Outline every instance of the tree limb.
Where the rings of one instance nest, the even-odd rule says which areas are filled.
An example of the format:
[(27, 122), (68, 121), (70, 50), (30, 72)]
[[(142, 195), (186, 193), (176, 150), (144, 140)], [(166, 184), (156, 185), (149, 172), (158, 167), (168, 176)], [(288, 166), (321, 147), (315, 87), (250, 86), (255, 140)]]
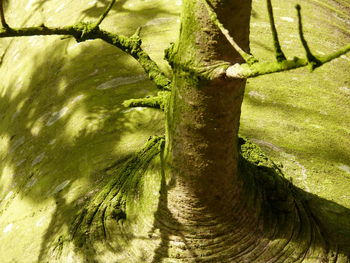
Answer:
[(124, 101), (123, 104), (126, 107), (145, 107), (159, 109), (163, 111), (164, 111), (166, 104), (167, 101), (170, 94), (168, 91), (158, 92), (157, 96), (149, 96), (144, 98), (136, 99), (132, 99)]
[(298, 18), (298, 26), (299, 34), (301, 41), (306, 53), (306, 59), (303, 59), (295, 57), (293, 60), (286, 60), (279, 43), (277, 32), (274, 21), (271, 0), (267, 0), (267, 4), (269, 16), (274, 43), (275, 50), (277, 62), (264, 62), (237, 64), (230, 66), (226, 69), (226, 76), (230, 78), (237, 78), (242, 79), (251, 78), (263, 75), (286, 71), (307, 66), (311, 66), (312, 70), (341, 56), (345, 54), (350, 51), (350, 44), (346, 45), (337, 51), (327, 55), (317, 57), (313, 55), (308, 45), (303, 33), (303, 28), (301, 14), (301, 9), (300, 5), (296, 5), (297, 12)]
[[(246, 63), (242, 64), (236, 64), (231, 66), (226, 69), (226, 76), (230, 78), (237, 78), (242, 79), (251, 78), (263, 75), (270, 74), (278, 72), (287, 71), (298, 68), (304, 67), (309, 65), (309, 61), (306, 59), (295, 58), (292, 60), (285, 60), (281, 62), (260, 62), (250, 65)], [(319, 62), (318, 67), (329, 62), (349, 52), (350, 52), (350, 43), (337, 51), (327, 55), (316, 58)]]
[(157, 65), (141, 47), (142, 42), (140, 38), (134, 35), (133, 37), (127, 37), (102, 30), (100, 28), (96, 28), (94, 23), (86, 23), (82, 22), (75, 25), (55, 28), (56, 27), (47, 27), (43, 25), (35, 27), (17, 28), (6, 28), (0, 29), (0, 38), (11, 37), (36, 36), (41, 35), (67, 35), (72, 36), (79, 42), (96, 39), (100, 39), (118, 48), (134, 57), (140, 64), (148, 75), (148, 76), (157, 86), (161, 90), (171, 90), (171, 82), (159, 68)]

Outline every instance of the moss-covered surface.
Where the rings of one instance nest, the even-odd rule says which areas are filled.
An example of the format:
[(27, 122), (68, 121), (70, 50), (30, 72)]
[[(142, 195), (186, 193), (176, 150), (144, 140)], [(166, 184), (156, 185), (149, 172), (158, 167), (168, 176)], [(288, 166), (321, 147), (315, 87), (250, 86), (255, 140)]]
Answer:
[[(305, 69), (301, 69), (285, 73), (280, 73), (249, 80), (243, 105), (240, 132), (260, 145), (272, 157), (283, 165), (282, 170), (297, 185), (306, 190), (331, 200), (335, 201), (350, 208), (349, 183), (350, 176), (349, 131), (348, 120), (350, 116), (349, 106), (350, 100), (350, 80), (348, 72), (350, 64), (350, 57), (347, 55), (317, 69), (312, 74)], [(349, 21), (349, 9), (339, 7), (336, 1), (326, 3), (339, 12), (315, 5), (316, 1), (300, 1), (302, 8), (305, 34), (308, 42), (314, 54), (324, 54), (334, 51), (350, 41), (350, 33), (347, 27)], [(297, 20), (297, 15), (294, 8), (295, 2), (274, 1), (274, 10), (282, 48), (289, 59), (294, 56), (305, 57), (303, 48), (298, 37)], [(272, 36), (268, 34), (269, 26), (266, 20), (267, 13), (266, 8), (261, 8), (266, 1), (259, 0), (254, 2), (251, 32), (252, 53), (258, 58), (272, 59)]]
[[(59, 37), (35, 37), (16, 39), (2, 39), (0, 48), (3, 58), (1, 68), (1, 99), (0, 108), (1, 112), (0, 137), (1, 144), (0, 211), (0, 262), (35, 262), (46, 253), (47, 244), (63, 241), (59, 237), (68, 230), (81, 207), (111, 175), (102, 171), (117, 161), (123, 159), (138, 150), (150, 136), (164, 133), (163, 128), (162, 113), (155, 110), (138, 108), (128, 109), (122, 105), (124, 100), (154, 94), (157, 90), (134, 59), (115, 48), (98, 40), (85, 42), (77, 44), (73, 38), (63, 39)], [(114, 7), (111, 13), (101, 25), (101, 28), (131, 36), (138, 26), (143, 26), (141, 33), (145, 49), (158, 60), (163, 56), (162, 52), (177, 35), (168, 30), (177, 26), (178, 14), (172, 7), (160, 1), (154, 1), (146, 4), (142, 1), (120, 1)], [(44, 21), (47, 26), (57, 26), (70, 25), (83, 19), (87, 21), (97, 19), (108, 1), (61, 1), (57, 3), (46, 1), (23, 1), (22, 5), (17, 2), (7, 8), (8, 22), (12, 26), (37, 25)], [(156, 47), (150, 47), (150, 40), (158, 42)], [(166, 70), (167, 64), (163, 62), (162, 68)]]
[[(123, 162), (126, 158), (140, 149), (150, 136), (164, 133), (163, 115), (160, 111), (138, 108), (126, 109), (121, 103), (126, 100), (155, 94), (156, 89), (133, 58), (100, 41), (88, 41), (78, 44), (71, 38), (61, 40), (60, 37), (32, 37), (19, 39), (1, 39), (0, 54), (2, 63), (0, 71), (0, 262), (37, 262), (54, 261), (57, 251), (49, 251), (48, 246), (56, 242), (56, 248), (68, 240), (72, 224), (84, 205), (110, 180), (112, 174), (108, 168)], [(349, 74), (350, 56), (346, 55), (318, 69), (312, 75), (305, 69), (262, 77), (250, 81), (246, 90), (241, 122), (241, 133), (262, 147), (279, 165), (286, 177), (306, 192), (310, 192), (311, 206), (319, 207), (316, 212), (328, 219), (335, 234), (349, 228), (350, 188), (350, 128), (348, 122), (350, 118), (350, 83)], [(168, 72), (168, 66), (163, 60), (163, 50), (177, 38), (180, 1), (123, 1), (117, 1), (109, 16), (101, 23), (101, 28), (131, 36), (140, 25), (143, 46), (162, 69)], [(305, 35), (314, 54), (320, 54), (334, 51), (349, 41), (349, 5), (345, 0), (330, 1), (302, 0)], [(19, 26), (45, 24), (51, 26), (69, 25), (82, 20), (97, 19), (109, 2), (104, 0), (86, 1), (23, 1), (11, 2), (6, 11), (9, 24)], [(298, 37), (295, 1), (273, 1), (276, 21), (282, 47), (287, 57), (305, 56)], [(273, 59), (271, 38), (264, 0), (255, 0), (251, 31), (252, 53), (259, 58)], [(65, 262), (76, 262), (68, 252)], [(155, 196), (152, 191), (144, 202)], [(157, 190), (158, 185), (146, 185)], [(132, 209), (143, 209), (141, 204)], [(115, 217), (123, 218), (122, 212)], [(108, 258), (108, 254), (100, 256)]]
[(344, 255), (350, 255), (349, 245), (350, 241), (350, 211), (349, 207), (340, 204), (335, 200), (330, 200), (320, 195), (316, 195), (311, 191), (297, 187), (293, 183), (293, 177), (286, 178), (289, 174), (283, 174), (283, 165), (275, 163), (257, 144), (242, 138), (239, 139), (241, 157), (240, 162), (240, 170), (245, 180), (249, 179), (246, 183), (253, 193), (253, 188), (260, 187), (263, 194), (263, 201), (269, 206), (279, 213), (289, 211), (293, 205), (294, 200), (301, 202), (321, 230), (329, 245), (333, 250), (335, 243), (339, 253)]

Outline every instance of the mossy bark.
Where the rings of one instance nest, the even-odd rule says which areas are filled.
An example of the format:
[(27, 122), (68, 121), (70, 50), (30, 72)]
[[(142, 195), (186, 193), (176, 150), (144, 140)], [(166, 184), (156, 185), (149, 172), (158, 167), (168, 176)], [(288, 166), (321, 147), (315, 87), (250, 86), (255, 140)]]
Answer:
[[(239, 189), (240, 180), (237, 173), (238, 154), (237, 139), (241, 106), (244, 90), (245, 80), (230, 80), (226, 78), (221, 69), (226, 62), (239, 63), (243, 61), (237, 52), (233, 49), (217, 27), (211, 20), (210, 15), (203, 1), (185, 1), (183, 9), (181, 29), (179, 39), (172, 49), (169, 59), (175, 73), (174, 82), (174, 87), (167, 113), (167, 158), (168, 164), (171, 168), (171, 175), (177, 185), (181, 185), (191, 192), (196, 192), (197, 198), (204, 198), (215, 207), (225, 206), (227, 202), (233, 198), (231, 189)], [(216, 8), (218, 16), (225, 20), (225, 24), (230, 25), (229, 30), (235, 38), (238, 44), (248, 51), (249, 47), (248, 43), (249, 33), (250, 1), (237, 1), (228, 8), (218, 2), (212, 3)]]
[[(204, 1), (188, 0), (184, 2), (179, 40), (168, 50), (167, 57), (174, 71), (173, 89), (167, 111), (167, 127), (165, 157), (165, 175), (168, 183), (160, 205), (162, 212), (158, 213), (157, 224), (161, 231), (171, 233), (166, 250), (160, 250), (156, 256), (164, 262), (337, 262), (343, 260), (333, 255), (331, 245), (326, 243), (317, 219), (314, 218), (307, 205), (299, 195), (289, 187), (288, 183), (277, 176), (270, 177), (241, 165), (238, 140), (239, 119), (245, 84), (245, 79), (226, 79), (223, 69), (227, 63), (242, 63), (243, 59), (230, 45), (212, 20)], [(251, 1), (237, 0), (232, 2), (222, 1), (209, 1), (219, 18), (241, 48), (249, 53), (249, 20), (251, 9)]]

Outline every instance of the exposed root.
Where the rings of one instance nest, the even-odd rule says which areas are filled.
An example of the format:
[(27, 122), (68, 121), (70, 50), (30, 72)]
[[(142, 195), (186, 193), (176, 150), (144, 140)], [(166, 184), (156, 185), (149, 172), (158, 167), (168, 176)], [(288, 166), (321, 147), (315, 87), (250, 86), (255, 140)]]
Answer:
[(85, 247), (88, 254), (95, 254), (94, 245), (95, 241), (100, 241), (111, 248), (107, 239), (111, 238), (108, 233), (108, 220), (112, 220), (121, 226), (128, 217), (126, 213), (126, 203), (129, 196), (137, 193), (138, 184), (147, 167), (150, 162), (160, 151), (160, 144), (163, 142), (164, 138), (155, 136), (150, 138), (144, 147), (127, 161), (122, 167), (118, 169), (111, 180), (81, 212), (71, 227), (71, 238), (75, 245), (81, 248)]

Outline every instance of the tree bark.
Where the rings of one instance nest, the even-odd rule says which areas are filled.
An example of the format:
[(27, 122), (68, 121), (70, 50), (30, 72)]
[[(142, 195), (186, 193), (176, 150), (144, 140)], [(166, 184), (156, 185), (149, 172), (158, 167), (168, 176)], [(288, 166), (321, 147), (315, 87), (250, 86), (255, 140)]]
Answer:
[[(157, 220), (169, 231), (174, 232), (174, 244), (180, 243), (184, 246), (170, 246), (167, 256), (177, 255), (180, 262), (196, 257), (202, 262), (225, 262), (232, 256), (231, 244), (237, 242), (237, 232), (245, 224), (249, 225), (257, 222), (256, 204), (247, 206), (243, 187), (244, 181), (238, 171), (239, 156), (238, 141), (238, 134), (241, 106), (246, 81), (241, 79), (227, 79), (222, 68), (227, 64), (243, 63), (243, 59), (232, 47), (212, 20), (204, 1), (189, 0), (184, 2), (179, 40), (169, 52), (168, 56), (174, 72), (174, 86), (167, 112), (166, 163), (166, 174), (168, 181), (167, 197), (163, 204), (164, 212)], [(249, 26), (251, 7), (251, 1), (240, 0), (227, 3), (223, 1), (211, 1), (210, 3), (220, 19), (243, 50), (249, 52)], [(237, 213), (242, 216), (237, 218)], [(232, 220), (237, 222), (232, 225)]]
[[(245, 80), (228, 80), (221, 70), (224, 63), (242, 63), (242, 59), (232, 47), (211, 20), (210, 15), (203, 1), (185, 1), (184, 3), (180, 36), (172, 51), (172, 55), (170, 59), (175, 75), (171, 100), (167, 114), (167, 157), (168, 164), (171, 169), (171, 177), (176, 181), (176, 185), (171, 192), (183, 191), (193, 194), (199, 205), (208, 205), (219, 210), (223, 208), (231, 201), (236, 200), (237, 192), (241, 187), (242, 181), (237, 174), (238, 154), (238, 145), (237, 141), (241, 106), (245, 84)], [(229, 29), (239, 45), (249, 51), (249, 21), (251, 5), (251, 1), (234, 1), (228, 9), (218, 1), (212, 2), (219, 17), (225, 17), (225, 24), (230, 25)], [(178, 203), (174, 194), (174, 205)], [(169, 202), (173, 202), (170, 197)]]
[[(240, 114), (245, 85), (245, 80), (226, 78), (223, 69), (228, 64), (242, 63), (243, 59), (232, 47), (213, 22), (204, 1), (200, 0), (184, 0), (179, 40), (168, 52), (167, 56), (174, 72), (174, 85), (167, 111), (167, 127), (165, 157), (165, 175), (167, 182), (160, 205), (161, 211), (156, 218), (158, 227), (169, 239), (166, 250), (158, 250), (155, 257), (170, 262), (332, 262), (328, 254), (328, 247), (315, 220), (309, 212), (306, 205), (293, 194), (285, 183), (275, 179), (272, 189), (279, 194), (270, 193), (271, 187), (253, 177), (250, 173), (242, 171), (239, 167), (239, 157), (238, 134)], [(209, 1), (220, 20), (243, 50), (249, 53), (249, 24), (251, 8), (251, 1), (242, 0), (228, 1)], [(274, 204), (271, 199), (277, 200), (278, 205)]]

